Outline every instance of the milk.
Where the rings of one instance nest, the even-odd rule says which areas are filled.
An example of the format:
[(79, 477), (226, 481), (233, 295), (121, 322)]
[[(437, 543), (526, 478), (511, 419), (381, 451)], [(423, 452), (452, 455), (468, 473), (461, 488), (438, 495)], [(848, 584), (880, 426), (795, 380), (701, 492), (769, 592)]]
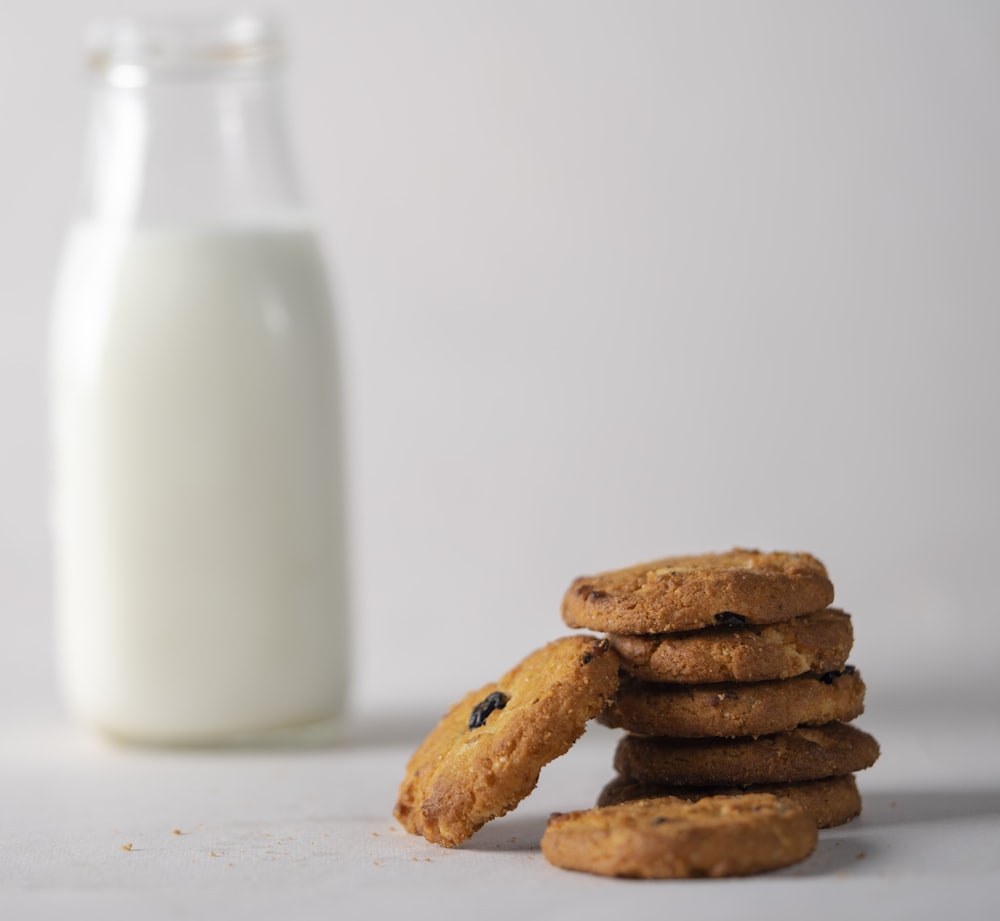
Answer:
[(333, 721), (342, 709), (347, 679), (346, 597), (338, 406), (329, 301), (320, 255), (308, 229), (292, 226), (252, 229), (199, 227), (125, 228), (82, 222), (70, 235), (57, 288), (52, 347), (55, 578), (59, 664), (66, 699), (82, 718), (114, 735), (151, 742), (196, 743), (262, 737), (289, 727)]

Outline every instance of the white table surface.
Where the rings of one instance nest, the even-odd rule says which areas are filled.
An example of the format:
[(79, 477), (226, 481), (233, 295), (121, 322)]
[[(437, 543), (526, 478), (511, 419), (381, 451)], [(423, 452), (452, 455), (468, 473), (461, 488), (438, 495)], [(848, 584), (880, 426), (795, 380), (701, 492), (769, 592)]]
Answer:
[(579, 919), (620, 917), (623, 907), (677, 918), (940, 918), (995, 918), (1000, 916), (1000, 717), (989, 689), (948, 699), (935, 694), (871, 703), (858, 724), (878, 737), (884, 751), (876, 766), (858, 776), (865, 807), (861, 818), (841, 828), (822, 831), (814, 856), (786, 870), (745, 879), (647, 882), (605, 879), (553, 868), (537, 847), (549, 812), (589, 806), (612, 773), (610, 762), (618, 733), (595, 725), (569, 753), (543, 770), (538, 789), (508, 816), (494, 821), (459, 849), (444, 849), (402, 832), (390, 814), (406, 759), (435, 718), (432, 714), (358, 713), (337, 747), (291, 751), (159, 751), (117, 747), (55, 718), (11, 721), (0, 767), (0, 916), (6, 919), (67, 916), (113, 918), (330, 918), (363, 917), (508, 918), (514, 915)]

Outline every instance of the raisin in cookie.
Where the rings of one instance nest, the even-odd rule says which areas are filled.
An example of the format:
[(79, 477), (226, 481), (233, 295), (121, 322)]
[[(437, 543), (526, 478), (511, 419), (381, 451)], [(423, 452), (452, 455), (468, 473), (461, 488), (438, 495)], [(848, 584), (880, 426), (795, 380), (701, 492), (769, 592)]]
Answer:
[(735, 549), (730, 552), (668, 558), (574, 580), (563, 599), (561, 616), (567, 625), (618, 634), (657, 634), (731, 624), (760, 624), (777, 623), (830, 606), (835, 592), (823, 564), (809, 554)]
[(765, 793), (731, 797), (707, 797), (693, 802), (670, 798), (648, 799), (552, 816), (541, 841), (542, 853), (550, 863), (563, 868), (608, 876), (636, 878), (676, 878), (740, 876), (768, 871), (790, 865), (807, 857), (815, 849), (818, 832), (815, 824), (798, 805)]
[(745, 682), (787, 678), (810, 672), (821, 674), (842, 669), (853, 646), (853, 630), (850, 616), (839, 609), (830, 608), (802, 615), (784, 623), (765, 625), (722, 626), (668, 635), (609, 635), (608, 639), (621, 658), (623, 669), (634, 677), (653, 682), (700, 684), (732, 681)]
[(536, 787), (541, 767), (567, 751), (583, 732), (586, 724), (612, 700), (618, 686), (618, 658), (605, 640), (590, 636), (563, 637), (534, 652), (495, 683), (473, 691), (453, 706), (410, 759), (393, 814), (409, 832), (422, 835), (429, 841), (449, 846), (459, 845), (487, 822), (510, 811)]
[(596, 806), (613, 805), (639, 799), (669, 796), (692, 800), (714, 795), (744, 795), (756, 793), (768, 793), (788, 799), (801, 807), (820, 829), (841, 826), (859, 815), (863, 806), (854, 774), (849, 774), (816, 780), (775, 784), (757, 784), (744, 787), (697, 787), (638, 781), (619, 776), (607, 783), (600, 793)]
[(819, 725), (835, 721), (848, 722), (863, 713), (866, 688), (857, 670), (848, 665), (844, 671), (769, 681), (704, 685), (672, 685), (630, 680), (622, 682), (616, 700), (600, 717), (600, 722), (609, 727), (649, 736), (671, 736), (688, 738), (758, 736), (789, 730), (801, 725)]

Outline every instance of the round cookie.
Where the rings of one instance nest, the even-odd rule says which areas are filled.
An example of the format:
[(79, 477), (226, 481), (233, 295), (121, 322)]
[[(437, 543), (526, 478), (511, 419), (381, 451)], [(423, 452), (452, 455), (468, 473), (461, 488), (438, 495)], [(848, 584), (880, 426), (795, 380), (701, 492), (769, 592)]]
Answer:
[(719, 625), (776, 623), (829, 606), (835, 591), (823, 565), (810, 554), (735, 549), (725, 553), (673, 557), (574, 580), (563, 599), (561, 614), (566, 625), (619, 634), (653, 634), (698, 629)]
[(619, 660), (606, 641), (589, 635), (559, 638), (533, 653), (497, 681), (470, 693), (454, 705), (411, 756), (393, 813), (407, 831), (422, 835), (429, 841), (449, 846), (459, 845), (489, 820), (509, 812), (536, 787), (541, 767), (568, 750), (583, 732), (588, 721), (597, 715), (614, 695), (618, 684)]
[(669, 796), (692, 800), (715, 795), (745, 795), (755, 793), (768, 793), (788, 799), (803, 809), (819, 828), (830, 828), (846, 824), (861, 813), (862, 803), (855, 777), (850, 774), (815, 780), (775, 784), (757, 784), (744, 787), (696, 787), (637, 781), (619, 776), (604, 786), (595, 805), (607, 806), (639, 799)]
[(669, 736), (686, 738), (760, 736), (789, 730), (806, 725), (820, 725), (834, 721), (848, 722), (863, 713), (865, 685), (856, 669), (848, 665), (844, 671), (769, 681), (688, 686), (642, 682), (633, 680), (622, 682), (616, 699), (598, 718), (606, 726), (648, 736)]
[(879, 755), (879, 745), (871, 735), (849, 724), (833, 722), (819, 727), (800, 727), (790, 731), (757, 738), (719, 739), (681, 739), (627, 735), (618, 742), (614, 757), (614, 768), (621, 775), (635, 780), (694, 786), (721, 786), (805, 781), (854, 773), (874, 765)]
[(609, 635), (608, 639), (621, 658), (623, 669), (634, 677), (653, 682), (700, 684), (733, 681), (744, 682), (787, 678), (810, 672), (823, 673), (842, 669), (854, 644), (851, 617), (840, 609), (828, 608), (800, 616), (780, 624), (718, 627), (667, 635)]
[(764, 794), (707, 797), (694, 802), (670, 798), (648, 799), (552, 816), (541, 841), (541, 851), (549, 862), (559, 867), (607, 876), (650, 879), (741, 876), (773, 870), (803, 860), (815, 849), (818, 834), (815, 823), (798, 807), (787, 800)]

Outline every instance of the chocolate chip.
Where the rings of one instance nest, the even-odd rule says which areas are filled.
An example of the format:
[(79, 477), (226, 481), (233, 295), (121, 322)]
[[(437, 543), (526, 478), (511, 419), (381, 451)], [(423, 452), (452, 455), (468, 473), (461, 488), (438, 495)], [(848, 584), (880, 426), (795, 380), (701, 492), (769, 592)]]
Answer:
[(582, 657), (581, 661), (581, 665), (585, 665), (594, 659), (593, 653), (588, 652)]
[(509, 699), (507, 695), (501, 691), (495, 691), (490, 694), (482, 701), (474, 707), (470, 715), (468, 726), (470, 730), (478, 728), (484, 724), (489, 716), (494, 710), (503, 709), (506, 705)]
[(747, 623), (747, 618), (734, 612), (725, 611), (715, 615), (715, 620), (717, 624), (725, 626), (739, 626)]
[(587, 596), (587, 601), (590, 602), (601, 601), (609, 596), (606, 592), (599, 590), (591, 590)]

